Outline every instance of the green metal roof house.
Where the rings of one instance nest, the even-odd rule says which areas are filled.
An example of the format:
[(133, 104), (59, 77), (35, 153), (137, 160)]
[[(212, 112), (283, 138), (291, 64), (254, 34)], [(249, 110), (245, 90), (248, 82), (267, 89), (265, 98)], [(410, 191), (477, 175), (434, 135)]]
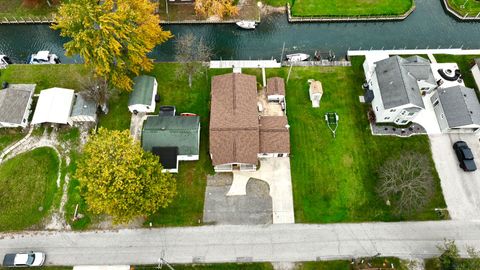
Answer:
[(143, 112), (150, 113), (155, 111), (155, 98), (157, 91), (158, 84), (155, 78), (151, 76), (142, 75), (133, 79), (134, 83), (133, 91), (130, 94), (128, 105), (129, 111), (133, 113)]
[(96, 122), (97, 118), (97, 105), (94, 101), (87, 98), (81, 93), (77, 94), (76, 93), (76, 98), (72, 110), (70, 117), (71, 123), (72, 126), (74, 122)]
[(149, 116), (143, 125), (142, 140), (142, 146), (145, 151), (149, 151), (159, 156), (160, 160), (166, 171), (178, 173), (178, 161), (199, 160), (200, 130), (200, 120), (199, 116)]

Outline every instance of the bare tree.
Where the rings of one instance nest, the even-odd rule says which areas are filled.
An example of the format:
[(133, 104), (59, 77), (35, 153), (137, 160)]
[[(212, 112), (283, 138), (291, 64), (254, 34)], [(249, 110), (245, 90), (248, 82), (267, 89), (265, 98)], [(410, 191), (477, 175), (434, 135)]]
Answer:
[(388, 160), (380, 168), (378, 173), (380, 180), (377, 189), (378, 194), (384, 199), (390, 201), (395, 210), (396, 214), (409, 214), (422, 210), (430, 200), (433, 194), (434, 184), (432, 173), (429, 164), (430, 162), (427, 156), (413, 152), (407, 152), (402, 154), (399, 158)]
[(182, 76), (188, 76), (188, 82), (190, 89), (192, 86), (192, 81), (194, 76), (197, 75), (202, 68), (203, 62), (208, 61), (212, 54), (210, 47), (204, 42), (203, 38), (196, 38), (192, 33), (188, 33), (177, 38), (175, 43), (176, 57), (175, 56), (177, 62), (182, 63), (177, 71), (177, 75)]
[(101, 109), (103, 113), (108, 114), (108, 102), (114, 90), (108, 83), (105, 79), (92, 76), (90, 76), (82, 82), (82, 86), (83, 90), (81, 93), (87, 98), (94, 101)]

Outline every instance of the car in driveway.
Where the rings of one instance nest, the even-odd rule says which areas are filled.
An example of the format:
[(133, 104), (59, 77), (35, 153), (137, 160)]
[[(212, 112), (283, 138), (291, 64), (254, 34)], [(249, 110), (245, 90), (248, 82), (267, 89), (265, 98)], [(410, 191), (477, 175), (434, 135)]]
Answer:
[(456, 154), (457, 158), (460, 163), (460, 167), (465, 171), (475, 171), (477, 168), (475, 163), (473, 154), (471, 150), (468, 146), (466, 142), (462, 141), (458, 141), (454, 143), (453, 148)]
[(32, 252), (26, 252), (6, 254), (4, 258), (2, 266), (5, 267), (32, 267), (41, 266), (44, 264), (46, 256), (45, 253), (40, 252), (36, 252), (30, 251)]

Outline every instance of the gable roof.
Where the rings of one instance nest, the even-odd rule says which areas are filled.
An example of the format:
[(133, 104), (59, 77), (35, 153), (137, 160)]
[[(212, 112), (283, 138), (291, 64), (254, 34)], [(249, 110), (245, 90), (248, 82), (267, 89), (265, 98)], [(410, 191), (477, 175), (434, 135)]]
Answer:
[(265, 116), (260, 118), (260, 153), (290, 153), (290, 141), (289, 130), (287, 127), (288, 121), (286, 116)]
[(29, 109), (28, 106), (35, 89), (36, 84), (10, 84), (8, 88), (0, 90), (0, 122), (8, 123), (13, 124), (22, 124), (23, 119), (25, 112)]
[(267, 80), (267, 85), (266, 92), (267, 96), (272, 95), (281, 95), (285, 96), (285, 86), (284, 79), (280, 77), (272, 77), (268, 79)]
[(133, 91), (130, 93), (128, 105), (134, 105), (138, 104), (149, 105), (152, 103), (154, 89), (155, 79), (154, 77), (145, 75), (141, 75), (133, 79), (134, 83)]
[(73, 103), (74, 95), (74, 90), (62, 88), (51, 88), (41, 91), (35, 110), (34, 115), (32, 120), (32, 124), (49, 123), (67, 124), (71, 113)]
[(455, 86), (438, 90), (439, 99), (444, 112), (445, 117), (448, 123), (449, 127), (457, 127), (474, 124), (476, 125), (480, 125), (480, 104), (475, 93), (474, 89), (464, 87), (459, 85), (460, 86)]
[(433, 73), (427, 60), (418, 56), (407, 58), (409, 59), (404, 59), (398, 56), (392, 56), (392, 57), (376, 62), (375, 70), (383, 103), (385, 109), (388, 109), (408, 104), (412, 104), (422, 108), (425, 108), (418, 85), (417, 80), (424, 80), (430, 83), (435, 84)]
[(151, 151), (155, 147), (178, 147), (178, 155), (199, 155), (199, 138), (200, 120), (199, 116), (149, 116), (145, 122), (142, 134), (142, 146), (144, 150)]
[(231, 73), (212, 77), (211, 93), (212, 97), (211, 102), (210, 133), (210, 152), (214, 166), (222, 164), (235, 163), (257, 164), (257, 157), (259, 149), (259, 124), (257, 108), (257, 89), (255, 76), (238, 73)]
[(71, 115), (72, 117), (79, 116), (91, 116), (96, 117), (97, 108), (97, 104), (94, 101), (87, 98), (81, 93), (80, 93), (76, 95), (76, 97), (75, 102), (72, 109)]

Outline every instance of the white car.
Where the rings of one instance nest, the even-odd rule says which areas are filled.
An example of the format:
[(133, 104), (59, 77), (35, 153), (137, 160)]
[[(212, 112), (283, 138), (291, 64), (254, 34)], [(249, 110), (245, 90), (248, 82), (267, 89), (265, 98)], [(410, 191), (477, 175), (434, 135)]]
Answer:
[(10, 254), (6, 254), (3, 261), (3, 266), (6, 267), (30, 267), (41, 266), (44, 264), (46, 256), (45, 253), (39, 252), (35, 252), (31, 251), (33, 252), (18, 253)]

